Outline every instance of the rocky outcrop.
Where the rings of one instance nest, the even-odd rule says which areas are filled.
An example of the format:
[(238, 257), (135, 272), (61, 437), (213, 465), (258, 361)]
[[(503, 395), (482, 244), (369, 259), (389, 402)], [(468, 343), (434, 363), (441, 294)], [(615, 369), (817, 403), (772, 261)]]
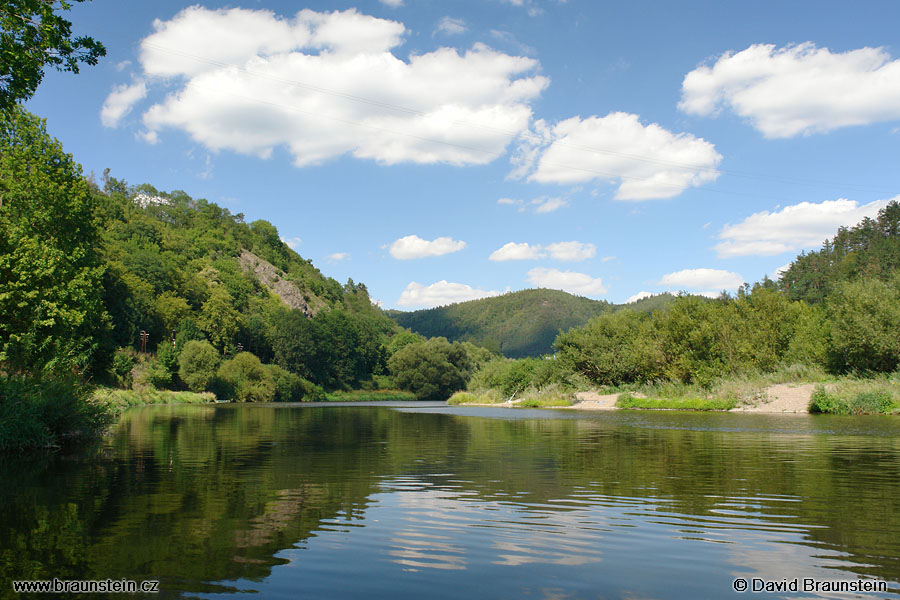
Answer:
[(309, 317), (314, 316), (315, 312), (310, 306), (301, 289), (294, 283), (285, 278), (285, 273), (264, 259), (244, 249), (239, 257), (239, 261), (244, 272), (252, 272), (263, 286), (279, 297), (287, 307), (303, 311)]

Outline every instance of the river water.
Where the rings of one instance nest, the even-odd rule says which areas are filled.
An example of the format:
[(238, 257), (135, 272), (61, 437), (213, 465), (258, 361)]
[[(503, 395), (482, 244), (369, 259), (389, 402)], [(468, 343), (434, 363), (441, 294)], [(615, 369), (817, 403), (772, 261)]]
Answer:
[[(744, 580), (751, 589), (742, 596), (772, 598), (900, 598), (900, 418), (625, 411), (594, 413), (454, 407), (420, 403), (399, 407), (278, 405), (150, 406), (129, 410), (109, 438), (75, 455), (0, 460), (0, 598), (13, 597), (10, 580), (85, 579), (159, 580), (163, 597), (216, 598), (239, 593), (260, 598), (542, 598), (733, 598)], [(828, 591), (839, 585), (876, 586), (877, 593)], [(752, 586), (785, 589), (754, 593)]]

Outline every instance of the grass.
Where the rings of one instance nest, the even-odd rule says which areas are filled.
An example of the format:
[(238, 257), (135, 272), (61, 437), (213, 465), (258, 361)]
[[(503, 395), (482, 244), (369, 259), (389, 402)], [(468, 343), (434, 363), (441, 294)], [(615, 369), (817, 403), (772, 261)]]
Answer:
[(199, 404), (216, 402), (216, 396), (210, 392), (200, 392), (160, 390), (148, 388), (139, 391), (100, 387), (94, 390), (90, 397), (92, 403), (107, 407), (115, 413), (119, 413), (130, 407), (148, 404)]
[(627, 392), (620, 395), (616, 403), (617, 408), (630, 409), (660, 409), (706, 411), (724, 411), (736, 407), (736, 401), (731, 398), (709, 398), (693, 396), (669, 397), (637, 397)]
[(382, 389), (384, 390), (359, 390), (334, 392), (326, 394), (324, 401), (329, 402), (362, 402), (385, 401), (415, 401), (417, 399), (414, 393), (400, 390)]
[(0, 380), (0, 451), (21, 451), (37, 449), (55, 449), (69, 444), (99, 436), (103, 429), (114, 417), (114, 410), (90, 401), (88, 388), (74, 379), (38, 380), (3, 376)]
[(894, 414), (900, 412), (900, 382), (897, 381), (899, 375), (895, 374), (891, 376), (866, 379), (844, 379), (827, 386), (819, 385), (813, 391), (809, 406), (809, 413), (851, 415), (878, 414)]
[(481, 389), (473, 391), (460, 391), (453, 394), (448, 400), (448, 405), (471, 404), (499, 404), (505, 402), (500, 391), (495, 389)]
[[(571, 406), (574, 402), (574, 395), (556, 385), (550, 385), (540, 390), (532, 388), (527, 389), (511, 406), (518, 408), (538, 408)], [(508, 399), (504, 397), (498, 389), (480, 389), (478, 390), (456, 392), (448, 401), (449, 405), (472, 404), (485, 405), (506, 403)]]

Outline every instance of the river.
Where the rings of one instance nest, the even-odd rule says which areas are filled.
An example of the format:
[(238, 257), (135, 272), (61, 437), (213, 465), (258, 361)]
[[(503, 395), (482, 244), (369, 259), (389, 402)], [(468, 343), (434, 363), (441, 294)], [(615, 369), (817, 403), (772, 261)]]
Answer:
[[(128, 411), (108, 438), (76, 454), (0, 459), (0, 598), (14, 597), (10, 580), (159, 580), (162, 597), (216, 598), (239, 593), (259, 598), (541, 598), (735, 598), (742, 581), (750, 588), (744, 596), (772, 598), (900, 598), (900, 418), (619, 411), (588, 413), (414, 404), (399, 406), (218, 405), (141, 407)], [(876, 586), (878, 593), (828, 591), (834, 585)]]

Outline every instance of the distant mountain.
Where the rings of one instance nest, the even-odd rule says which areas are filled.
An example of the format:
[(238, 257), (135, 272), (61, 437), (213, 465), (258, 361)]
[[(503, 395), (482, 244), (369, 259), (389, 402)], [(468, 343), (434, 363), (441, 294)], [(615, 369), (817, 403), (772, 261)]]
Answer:
[(650, 297), (627, 305), (619, 305), (572, 295), (562, 291), (547, 289), (527, 289), (499, 296), (410, 312), (391, 310), (385, 312), (400, 325), (427, 337), (443, 336), (452, 341), (470, 341), (513, 358), (542, 355), (552, 352), (552, 344), (559, 332), (586, 324), (592, 317), (625, 307), (647, 312), (667, 306), (673, 297), (667, 294)]

